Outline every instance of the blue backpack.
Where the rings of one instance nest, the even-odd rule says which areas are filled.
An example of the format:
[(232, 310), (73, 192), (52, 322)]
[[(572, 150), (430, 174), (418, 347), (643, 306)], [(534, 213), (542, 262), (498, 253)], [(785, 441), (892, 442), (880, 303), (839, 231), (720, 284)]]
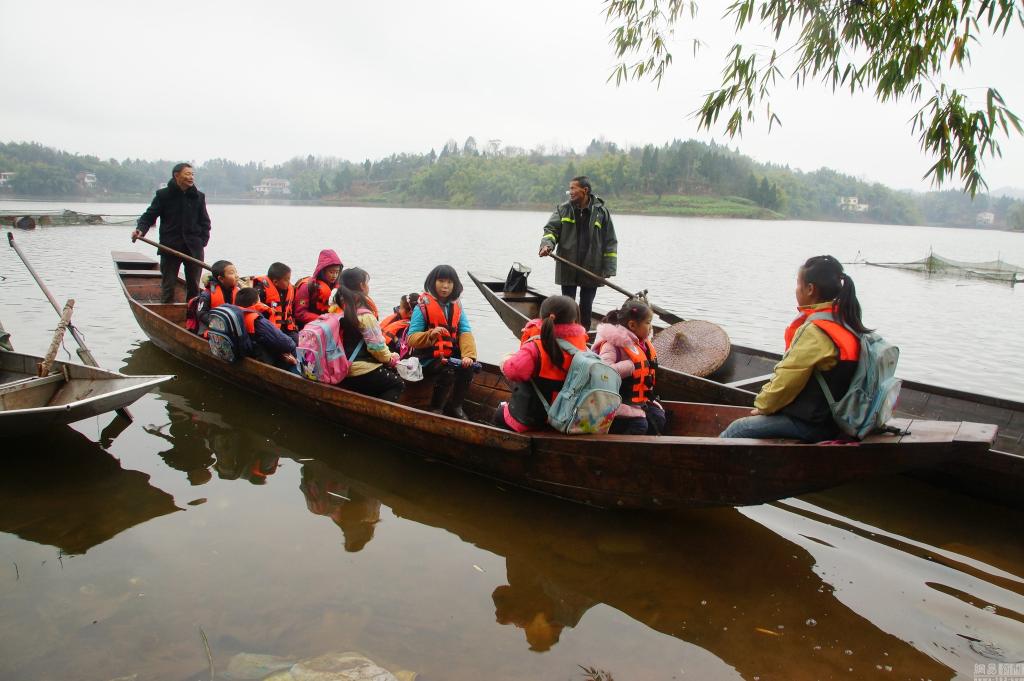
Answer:
[(530, 381), (536, 393), (547, 412), (547, 422), (557, 431), (567, 434), (606, 434), (610, 428), (616, 412), (621, 403), (620, 387), (621, 379), (613, 368), (602, 362), (599, 356), (589, 350), (580, 350), (567, 341), (559, 339), (558, 344), (572, 359), (563, 385), (554, 401), (549, 404), (535, 383)]
[(211, 354), (225, 362), (234, 363), (252, 354), (252, 340), (246, 330), (243, 310), (232, 304), (223, 304), (209, 311), (209, 322), (207, 331)]
[[(891, 430), (885, 423), (891, 418), (903, 381), (894, 376), (900, 352), (898, 347), (889, 343), (877, 333), (869, 332), (858, 336), (860, 344), (860, 357), (847, 393), (836, 401), (820, 371), (815, 370), (815, 376), (828, 402), (834, 420), (844, 434), (860, 440), (873, 433)], [(807, 320), (826, 319), (834, 321), (833, 315), (827, 311), (810, 315)]]

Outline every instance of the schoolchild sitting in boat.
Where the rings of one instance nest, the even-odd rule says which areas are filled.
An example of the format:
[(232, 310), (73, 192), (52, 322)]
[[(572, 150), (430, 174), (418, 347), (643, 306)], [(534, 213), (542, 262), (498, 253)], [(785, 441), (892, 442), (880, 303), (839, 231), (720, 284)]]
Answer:
[(203, 291), (188, 303), (186, 313), (186, 328), (200, 335), (205, 336), (211, 310), (225, 303), (236, 303), (236, 295), (239, 291), (237, 270), (234, 264), (226, 260), (217, 260), (211, 267), (211, 275)]
[(295, 353), (296, 343), (267, 318), (270, 313), (270, 308), (259, 300), (259, 294), (255, 288), (245, 288), (238, 291), (234, 304), (244, 310), (245, 327), (252, 341), (253, 358), (279, 368), (297, 373)]
[(558, 294), (547, 298), (540, 307), (540, 317), (526, 327), (537, 331), (535, 335), (522, 338), (520, 349), (502, 362), (501, 371), (513, 384), (510, 400), (499, 405), (494, 415), (493, 424), (516, 432), (543, 430), (547, 423), (547, 411), (537, 394), (538, 389), (551, 404), (563, 385), (572, 359), (556, 342), (562, 338), (581, 350), (587, 348), (587, 330), (578, 323), (579, 308), (574, 299)]
[(269, 320), (279, 329), (293, 340), (297, 341), (298, 328), (294, 318), (294, 305), (295, 289), (291, 282), (291, 268), (280, 262), (275, 262), (269, 267), (266, 275), (253, 277), (252, 286), (259, 294), (260, 301), (270, 308)]
[(651, 308), (641, 301), (633, 299), (626, 301), (620, 309), (611, 311), (598, 326), (592, 350), (622, 378), (620, 393), (622, 399), (609, 432), (615, 434), (657, 435), (664, 432), (666, 421), (665, 411), (657, 401), (655, 385), (657, 362), (657, 353), (650, 339), (653, 316)]
[[(825, 255), (810, 258), (798, 269), (795, 294), (799, 315), (784, 332), (786, 352), (774, 369), (772, 378), (764, 385), (755, 399), (752, 415), (733, 421), (720, 436), (727, 438), (789, 438), (812, 442), (835, 439), (840, 434), (823, 391), (814, 376), (815, 370), (821, 373), (833, 396), (838, 399), (848, 391), (860, 354), (859, 335), (870, 331), (861, 322), (861, 309), (852, 279), (833, 256)], [(822, 319), (809, 320), (810, 316), (820, 312), (831, 313), (835, 321)]]
[(341, 312), (342, 339), (346, 356), (353, 358), (347, 377), (339, 384), (343, 388), (389, 401), (397, 401), (404, 388), (404, 383), (394, 369), (399, 359), (398, 355), (389, 350), (377, 320), (376, 307), (369, 295), (369, 274), (361, 268), (346, 268), (340, 275), (340, 287), (335, 291), (331, 312)]
[(333, 291), (336, 287), (342, 267), (342, 261), (333, 249), (323, 249), (319, 254), (317, 264), (312, 276), (302, 278), (295, 285), (294, 319), (299, 330), (306, 324), (328, 311)]
[(401, 353), (411, 319), (413, 308), (417, 305), (419, 294), (415, 292), (402, 296), (399, 305), (393, 308), (393, 313), (383, 319), (380, 323), (381, 328), (390, 349), (395, 352)]
[(470, 324), (460, 301), (463, 286), (455, 269), (449, 265), (441, 265), (434, 268), (426, 277), (424, 288), (412, 313), (407, 335), (407, 343), (423, 367), (424, 377), (434, 377), (434, 385), (429, 411), (466, 420), (463, 403), (472, 381), (477, 351)]

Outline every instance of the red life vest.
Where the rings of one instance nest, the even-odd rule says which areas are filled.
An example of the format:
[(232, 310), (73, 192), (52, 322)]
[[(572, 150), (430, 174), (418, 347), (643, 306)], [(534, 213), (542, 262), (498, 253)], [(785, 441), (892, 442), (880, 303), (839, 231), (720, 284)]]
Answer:
[(333, 289), (327, 284), (321, 280), (315, 280), (315, 286), (311, 296), (309, 290), (309, 283), (312, 277), (304, 277), (295, 285), (296, 299), (302, 299), (308, 296), (309, 299), (307, 309), (318, 316), (327, 313), (329, 307), (330, 299)]
[(448, 335), (441, 334), (432, 348), (420, 348), (414, 354), (421, 357), (432, 358), (447, 358), (452, 356), (454, 344), (458, 342), (458, 330), (462, 307), (460, 300), (450, 301), (451, 320), (446, 317), (443, 308), (432, 295), (423, 292), (419, 297), (417, 304), (424, 319), (427, 330), (434, 328), (442, 328), (448, 330)]
[(649, 401), (654, 394), (655, 386), (655, 375), (658, 364), (656, 350), (649, 340), (644, 339), (639, 345), (629, 342), (619, 348), (632, 362), (634, 367), (631, 375), (623, 379), (620, 389), (623, 402), (634, 405), (642, 405)]
[(282, 300), (280, 291), (266, 275), (253, 277), (253, 284), (260, 292), (262, 301), (268, 306), (270, 311), (268, 318), (276, 327), (285, 332), (291, 332), (297, 330), (293, 315), (295, 287), (289, 284), (284, 300)]
[[(859, 361), (860, 342), (856, 335), (851, 332), (839, 322), (822, 319), (817, 319), (810, 322), (826, 333), (836, 346), (839, 353), (839, 361)], [(787, 328), (785, 332), (785, 346), (788, 350), (798, 329), (806, 323), (807, 317), (819, 312), (830, 312), (838, 318), (838, 308), (834, 306), (830, 309), (801, 309), (800, 314)]]

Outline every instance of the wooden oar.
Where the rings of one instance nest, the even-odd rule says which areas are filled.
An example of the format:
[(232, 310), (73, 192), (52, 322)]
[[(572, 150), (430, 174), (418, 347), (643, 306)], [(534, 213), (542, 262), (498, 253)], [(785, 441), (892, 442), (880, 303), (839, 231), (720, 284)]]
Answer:
[[(15, 242), (13, 233), (7, 232), (9, 244), (16, 252), (57, 313), (61, 315), (62, 309), (54, 297)], [(92, 367), (101, 368), (85, 344), (84, 340), (74, 325), (67, 326), (79, 347), (77, 353), (84, 363)], [(116, 413), (131, 421), (133, 418), (127, 408), (122, 407), (116, 410)]]
[(662, 320), (672, 325), (686, 320), (683, 318), (665, 309), (650, 302), (646, 297), (646, 291), (637, 293), (631, 292), (584, 268), (552, 252), (548, 256), (573, 268), (585, 274), (619, 292), (630, 298), (641, 298), (645, 300), (653, 312), (659, 316)]
[(212, 267), (208, 264), (200, 260), (164, 245), (141, 236), (133, 238), (133, 241), (137, 240), (155, 247), (159, 250), (164, 251), (181, 259), (198, 265), (212, 272)]

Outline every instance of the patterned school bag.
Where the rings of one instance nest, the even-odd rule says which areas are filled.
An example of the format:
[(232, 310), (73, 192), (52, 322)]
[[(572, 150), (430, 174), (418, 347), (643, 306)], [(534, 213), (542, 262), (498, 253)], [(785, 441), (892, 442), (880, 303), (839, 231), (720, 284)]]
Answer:
[(362, 339), (353, 351), (352, 356), (345, 356), (341, 323), (342, 315), (328, 313), (305, 325), (299, 333), (296, 355), (299, 373), (307, 379), (323, 383), (335, 385), (341, 382), (348, 375), (352, 361), (363, 346)]
[(547, 421), (555, 430), (567, 434), (606, 434), (610, 428), (616, 412), (621, 403), (620, 389), (621, 379), (614, 369), (601, 361), (600, 357), (589, 350), (580, 350), (567, 341), (559, 339), (558, 344), (572, 359), (562, 388), (550, 405), (532, 381), (535, 392), (547, 411)]
[(207, 331), (211, 354), (225, 362), (234, 363), (239, 361), (252, 353), (252, 340), (245, 327), (244, 310), (232, 304), (222, 304), (209, 312), (209, 325)]

